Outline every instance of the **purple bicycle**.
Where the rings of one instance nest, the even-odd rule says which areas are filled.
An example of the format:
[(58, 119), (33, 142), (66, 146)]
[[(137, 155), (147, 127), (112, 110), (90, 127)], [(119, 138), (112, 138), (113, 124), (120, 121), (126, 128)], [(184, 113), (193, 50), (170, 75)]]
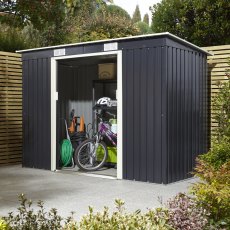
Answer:
[(99, 120), (98, 130), (96, 134), (91, 138), (86, 140), (80, 144), (76, 150), (74, 155), (74, 159), (76, 164), (79, 168), (80, 169), (84, 171), (94, 171), (99, 169), (102, 168), (106, 161), (108, 156), (108, 151), (107, 146), (103, 140), (104, 137), (106, 136), (114, 146), (117, 146), (117, 135), (110, 130), (110, 124), (107, 122), (103, 121), (103, 120), (99, 113), (96, 113)]

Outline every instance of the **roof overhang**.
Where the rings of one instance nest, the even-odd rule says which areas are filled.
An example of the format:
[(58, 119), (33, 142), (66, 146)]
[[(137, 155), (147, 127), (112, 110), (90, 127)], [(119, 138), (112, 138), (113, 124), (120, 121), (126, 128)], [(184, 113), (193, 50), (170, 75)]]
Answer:
[(194, 48), (208, 55), (213, 55), (200, 47), (193, 44), (179, 37), (168, 32), (163, 32), (165, 33), (158, 33), (143, 35), (126, 37), (110, 39), (100, 40), (86, 42), (78, 43), (65, 44), (61, 45), (44, 47), (29, 49), (15, 51), (18, 53), (31, 52), (35, 51), (39, 51), (49, 49), (63, 48), (66, 47), (77, 46), (91, 44), (104, 43), (113, 42), (117, 42), (125, 40), (132, 40), (144, 38), (149, 38), (154, 37), (152, 38), (166, 36), (182, 43), (189, 46)]

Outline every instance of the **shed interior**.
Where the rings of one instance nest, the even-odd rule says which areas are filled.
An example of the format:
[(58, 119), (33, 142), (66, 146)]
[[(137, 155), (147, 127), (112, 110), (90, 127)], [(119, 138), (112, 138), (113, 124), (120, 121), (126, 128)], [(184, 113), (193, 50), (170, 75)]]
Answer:
[[(104, 97), (108, 97), (112, 100), (116, 100), (117, 80), (116, 71), (117, 55), (103, 55), (105, 56), (82, 57), (60, 60), (58, 62), (57, 87), (58, 96), (57, 107), (57, 168), (64, 170), (79, 171), (78, 166), (71, 164), (64, 168), (60, 155), (61, 141), (67, 137), (66, 133), (65, 120), (69, 129), (72, 119), (71, 113), (74, 109), (74, 116), (78, 117), (76, 122), (80, 124), (80, 118), (84, 116), (85, 131), (87, 137), (91, 137), (97, 130), (98, 125), (95, 113), (94, 107), (98, 99)], [(113, 158), (111, 162), (108, 158), (108, 161), (103, 168), (92, 173), (115, 177), (117, 176), (116, 167), (116, 162)], [(109, 121), (112, 118), (116, 119), (117, 113), (116, 106), (108, 113), (104, 113), (105, 119)], [(116, 153), (116, 149), (105, 137), (104, 140), (109, 148), (109, 155)], [(75, 151), (79, 143), (78, 141), (71, 140), (74, 149)], [(78, 132), (80, 127), (76, 124), (75, 131)]]

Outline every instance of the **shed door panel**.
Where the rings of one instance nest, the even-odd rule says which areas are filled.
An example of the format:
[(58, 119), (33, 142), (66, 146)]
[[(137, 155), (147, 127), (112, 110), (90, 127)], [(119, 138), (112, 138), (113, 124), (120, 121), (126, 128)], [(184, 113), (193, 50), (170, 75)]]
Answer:
[(161, 99), (161, 72), (162, 52), (161, 47), (157, 48), (148, 48), (124, 50), (123, 53), (123, 166), (124, 178), (127, 179), (141, 181), (147, 181), (161, 183), (162, 181), (161, 170), (162, 172), (161, 163)]

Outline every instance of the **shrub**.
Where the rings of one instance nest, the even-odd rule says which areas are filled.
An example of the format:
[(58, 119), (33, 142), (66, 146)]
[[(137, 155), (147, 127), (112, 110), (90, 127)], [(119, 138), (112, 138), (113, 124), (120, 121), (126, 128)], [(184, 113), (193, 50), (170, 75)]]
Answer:
[(3, 218), (8, 225), (10, 230), (22, 230), (26, 229), (33, 230), (43, 230), (47, 229), (54, 230), (61, 229), (61, 222), (63, 219), (57, 214), (57, 210), (55, 209), (51, 209), (47, 214), (44, 209), (44, 204), (42, 201), (38, 201), (37, 205), (39, 209), (36, 213), (32, 207), (32, 201), (28, 201), (23, 194), (19, 196), (20, 205), (18, 209), (19, 213), (16, 215), (12, 214), (14, 213), (9, 213), (9, 216)]
[(131, 229), (156, 229), (163, 230), (184, 229), (182, 230), (191, 229), (197, 229), (195, 230), (203, 229), (207, 223), (206, 212), (201, 208), (195, 208), (197, 207), (195, 199), (183, 194), (179, 194), (167, 203), (167, 208), (163, 208), (149, 209), (145, 214), (138, 210), (132, 213), (127, 213), (124, 206), (124, 202), (119, 199), (115, 200), (116, 211), (110, 213), (108, 207), (104, 207), (103, 212), (94, 212), (93, 208), (89, 206), (89, 213), (83, 217), (78, 223), (73, 219), (73, 214), (65, 220), (57, 214), (57, 209), (51, 209), (48, 213), (44, 211), (43, 202), (39, 201), (38, 206), (39, 210), (35, 212), (32, 207), (32, 202), (27, 200), (24, 195), (19, 195), (20, 205), (18, 209), (19, 213), (15, 215), (10, 212), (8, 217), (4, 217), (4, 220), (0, 221), (0, 230), (22, 230), (26, 229), (33, 230), (40, 230), (53, 229), (57, 230), (61, 229), (68, 230), (82, 230), (95, 229), (108, 230)]
[(0, 218), (0, 230), (7, 230), (8, 229), (8, 225), (7, 224), (4, 220)]
[(169, 211), (168, 210), (169, 216), (169, 224), (175, 229), (181, 229), (185, 230), (190, 229), (203, 230), (207, 223), (208, 223), (207, 218), (207, 214), (206, 210), (201, 207), (197, 207), (197, 204), (194, 198), (188, 196), (188, 195), (181, 193), (177, 194), (173, 199), (169, 200), (167, 204)]
[(104, 207), (104, 210), (101, 212), (94, 213), (93, 208), (89, 207), (89, 213), (81, 219), (79, 223), (73, 221), (67, 224), (64, 229), (73, 230), (79, 230), (98, 229), (106, 230), (129, 229), (155, 229), (168, 230), (172, 229), (167, 223), (168, 216), (167, 218), (167, 211), (163, 209), (149, 210), (146, 214), (142, 214), (138, 209), (136, 212), (129, 214), (125, 212), (124, 202), (120, 200), (115, 200), (116, 207), (117, 211), (113, 212), (110, 216), (108, 207)]
[(20, 205), (18, 209), (19, 213), (15, 215), (13, 213), (9, 213), (8, 217), (3, 217), (4, 221), (2, 220), (3, 226), (7, 228), (0, 228), (2, 230), (22, 230), (26, 229), (33, 230), (43, 230), (50, 229), (57, 230), (61, 229), (72, 230), (100, 229), (104, 230), (131, 229), (155, 229), (168, 230), (173, 229), (168, 223), (168, 212), (166, 209), (160, 208), (153, 210), (149, 210), (147, 213), (143, 214), (138, 210), (132, 213), (126, 213), (124, 206), (124, 202), (120, 200), (115, 200), (116, 207), (116, 211), (111, 214), (110, 215), (108, 207), (104, 207), (104, 211), (95, 213), (92, 207), (89, 207), (89, 213), (83, 217), (79, 222), (74, 221), (73, 216), (67, 218), (63, 227), (63, 223), (64, 219), (58, 215), (56, 209), (52, 209), (47, 213), (44, 209), (43, 202), (39, 201), (38, 204), (39, 211), (35, 212), (32, 207), (32, 202), (27, 200), (24, 195), (19, 195)]
[(230, 209), (230, 161), (226, 162), (217, 169), (212, 165), (203, 160), (199, 159), (198, 158), (197, 163), (195, 170), (195, 175), (199, 177), (202, 181), (193, 185), (192, 189), (192, 193), (194, 194), (199, 206), (204, 208), (210, 213), (209, 218), (209, 222), (219, 227), (224, 227), (230, 225), (230, 215), (229, 217)]
[(212, 147), (208, 153), (203, 155), (200, 155), (199, 158), (208, 164), (212, 166), (216, 169), (218, 169), (225, 163), (230, 161), (230, 138), (228, 137), (222, 137), (221, 141), (213, 140), (213, 144)]
[(28, 25), (23, 28), (23, 31), (19, 28), (12, 27), (5, 24), (0, 23), (0, 50), (2, 51), (11, 52), (15, 52), (16, 50), (32, 48), (40, 46), (40, 36), (38, 32), (34, 29), (32, 25)]

